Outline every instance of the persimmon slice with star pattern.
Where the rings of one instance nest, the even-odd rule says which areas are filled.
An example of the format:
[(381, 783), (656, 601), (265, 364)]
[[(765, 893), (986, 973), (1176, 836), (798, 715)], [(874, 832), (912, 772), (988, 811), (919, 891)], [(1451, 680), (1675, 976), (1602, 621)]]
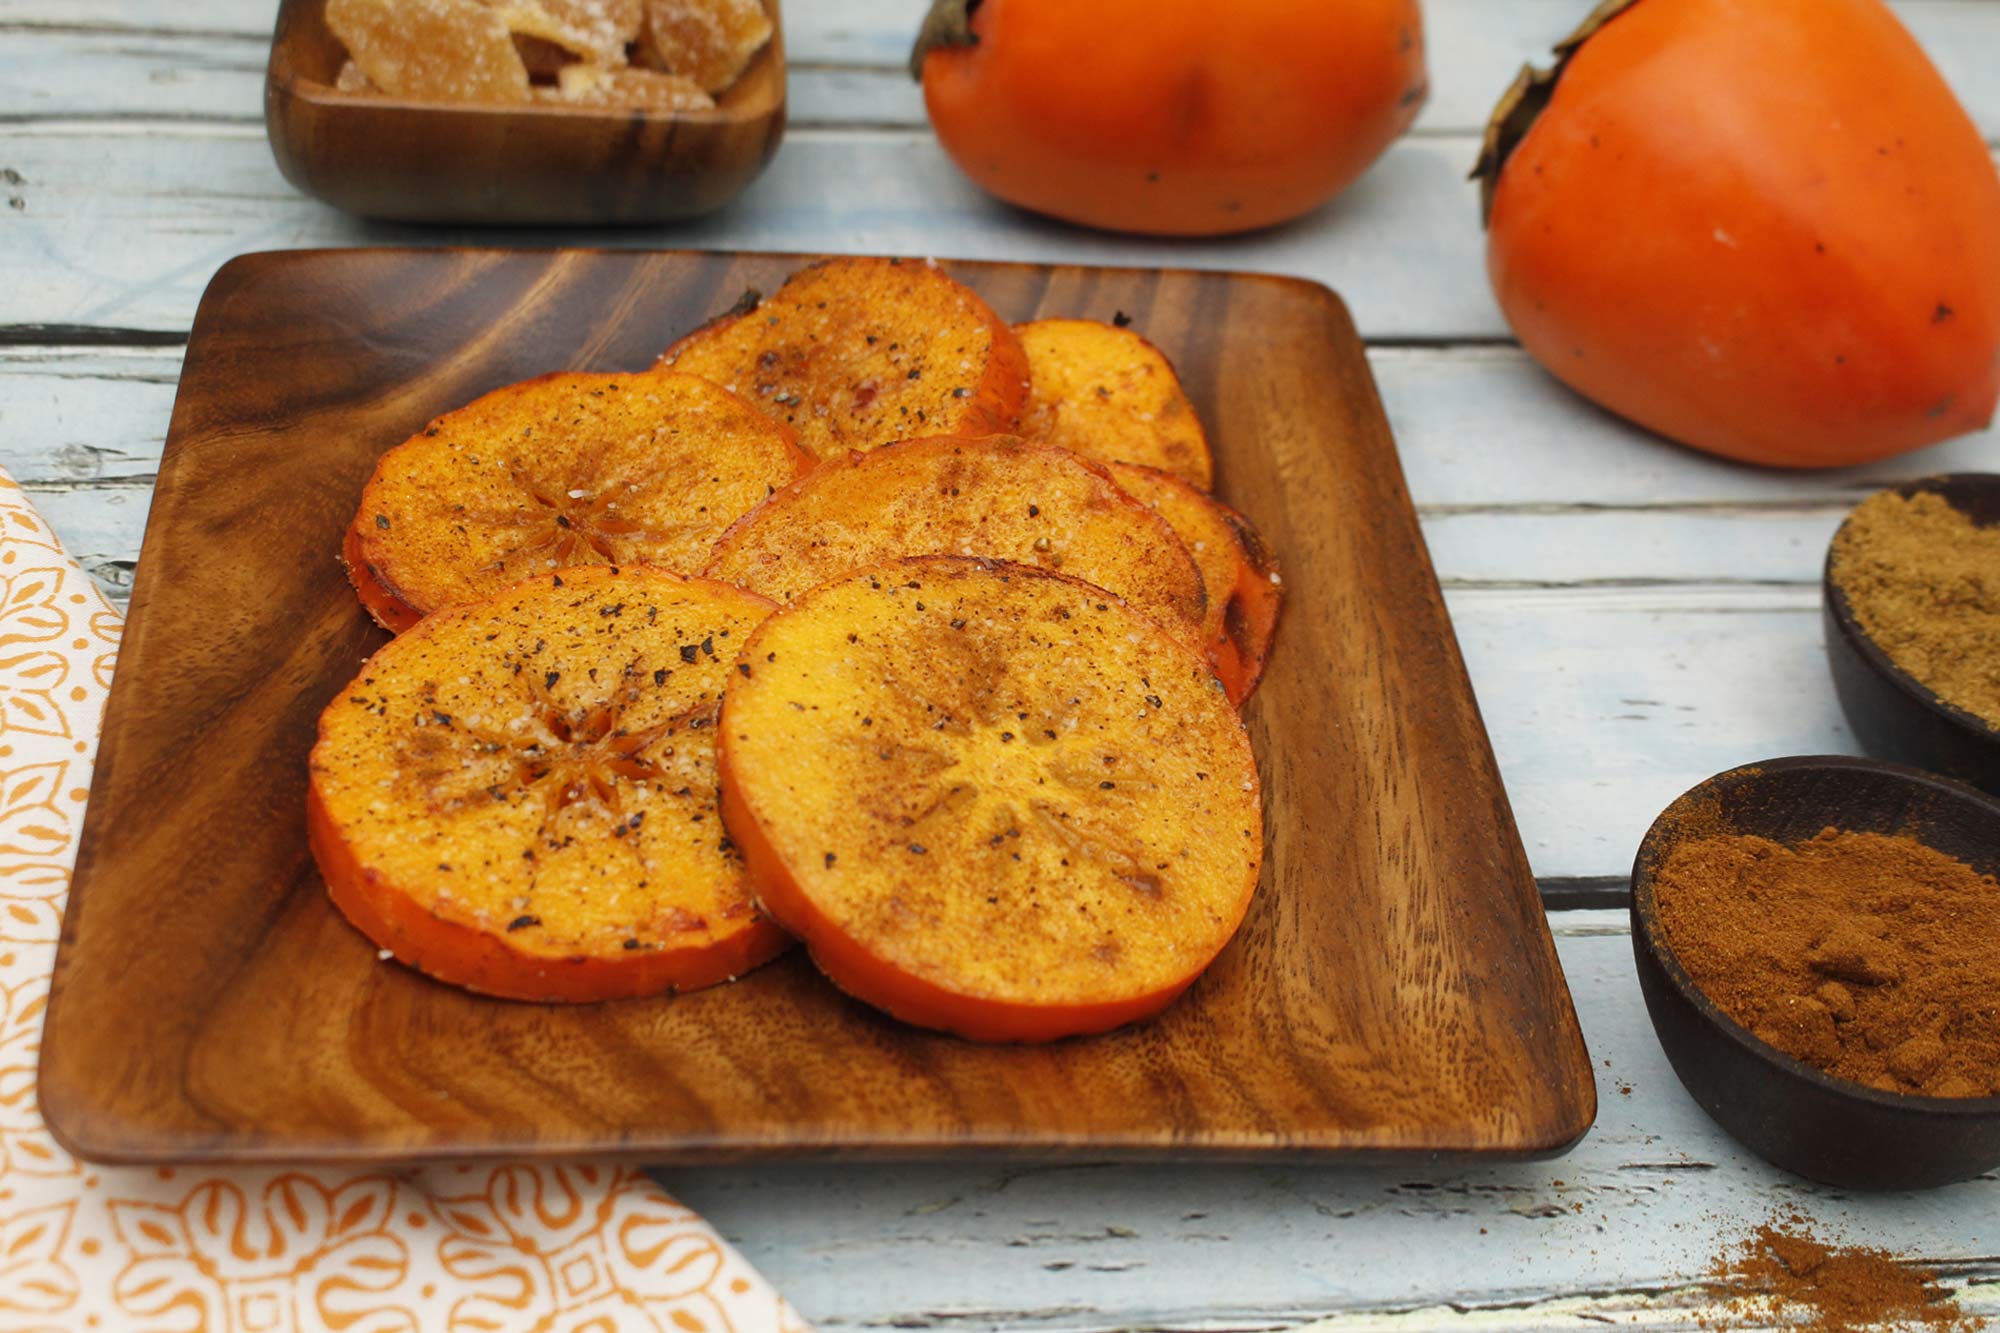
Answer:
[(1259, 875), (1263, 845), (1258, 776), (1244, 726), (1203, 659), (1157, 623), (1090, 583), (1021, 565), (959, 556), (892, 561), (809, 590), (755, 630), (727, 684), (718, 732), (722, 811), (766, 912), (803, 939), (820, 969), (846, 992), (905, 1021), (982, 1040), (1037, 1041), (1112, 1028), (1164, 1010), (1218, 954), (1242, 922)]
[(643, 563), (693, 573), (706, 563), (711, 546), (731, 522), (811, 466), (791, 431), (725, 389), (689, 375), (654, 371), (637, 374), (557, 373), (506, 386), (438, 418), (381, 457), (343, 544), (343, 559), (363, 604), (382, 625), (399, 632), (442, 607), (473, 601), (534, 575), (574, 565)]
[(310, 762), (308, 840), (334, 903), (381, 951), (440, 981), (515, 1000), (586, 1002), (689, 990), (738, 976), (783, 951), (788, 938), (754, 907), (743, 863), (719, 816), (714, 728), (724, 684), (743, 644), (774, 604), (734, 586), (647, 568), (569, 567), (430, 617), (379, 650), (324, 712)]

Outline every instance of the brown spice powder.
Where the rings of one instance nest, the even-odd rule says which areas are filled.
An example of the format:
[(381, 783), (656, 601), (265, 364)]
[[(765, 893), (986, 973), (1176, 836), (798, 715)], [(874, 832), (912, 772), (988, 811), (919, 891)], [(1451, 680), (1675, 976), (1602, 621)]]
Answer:
[(1697, 984), (1724, 1012), (1772, 1046), (1831, 1074), (1886, 1091), (1944, 1097), (2000, 1095), (2000, 881), (1912, 838), (1828, 829), (1795, 847), (1740, 834), (1696, 835), (1678, 843), (1654, 873), (1655, 916), (1665, 942)]
[(1831, 1245), (1808, 1234), (1802, 1214), (1762, 1225), (1746, 1240), (1717, 1258), (1710, 1272), (1712, 1293), (1726, 1302), (1726, 1314), (1700, 1321), (1709, 1330), (1779, 1326), (1828, 1333), (1889, 1328), (1933, 1330), (1937, 1333), (1975, 1333), (1986, 1321), (1960, 1311), (1933, 1273), (1879, 1249)]
[(1862, 629), (1896, 664), (1945, 701), (2000, 729), (2000, 526), (1981, 527), (1937, 494), (1900, 495), (1883, 491), (1857, 506), (1832, 545), (1832, 580), (1845, 595)]

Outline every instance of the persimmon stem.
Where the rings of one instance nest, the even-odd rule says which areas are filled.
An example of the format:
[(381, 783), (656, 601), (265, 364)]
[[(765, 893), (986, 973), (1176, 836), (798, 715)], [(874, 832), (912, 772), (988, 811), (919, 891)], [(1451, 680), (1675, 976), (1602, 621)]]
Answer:
[(1470, 175), (1481, 183), (1482, 226), (1490, 220), (1494, 194), (1506, 162), (1548, 104), (1565, 67), (1586, 41), (1639, 0), (1602, 0), (1575, 30), (1552, 48), (1557, 60), (1546, 70), (1525, 64), (1514, 82), (1502, 96), (1487, 124), (1480, 155)]
[(933, 49), (976, 46), (980, 37), (971, 29), (970, 20), (982, 0), (935, 0), (924, 20), (911, 52), (909, 67), (912, 78), (921, 82), (926, 58)]

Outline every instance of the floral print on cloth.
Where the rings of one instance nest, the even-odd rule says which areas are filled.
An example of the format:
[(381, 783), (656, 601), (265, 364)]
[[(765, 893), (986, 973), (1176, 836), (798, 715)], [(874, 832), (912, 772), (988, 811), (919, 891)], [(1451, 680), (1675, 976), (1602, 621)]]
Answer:
[(42, 1018), (104, 701), (123, 620), (58, 543), (18, 486), (0, 471), (0, 1333), (308, 1333), (764, 1333), (808, 1328), (773, 1289), (704, 1222), (639, 1172), (611, 1165), (477, 1165), (394, 1172), (94, 1168), (68, 1157), (42, 1126), (34, 1088)]

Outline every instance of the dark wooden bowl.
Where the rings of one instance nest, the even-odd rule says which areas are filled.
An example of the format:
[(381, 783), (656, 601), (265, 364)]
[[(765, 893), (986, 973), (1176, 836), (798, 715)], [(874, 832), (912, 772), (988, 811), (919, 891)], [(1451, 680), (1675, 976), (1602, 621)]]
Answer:
[(331, 87), (346, 53), (323, 19), (324, 0), (281, 0), (268, 69), (265, 100), (268, 138), (282, 174), (298, 188), (350, 213), (387, 220), (468, 224), (557, 225), (648, 224), (694, 217), (720, 207), (745, 189), (775, 154), (785, 123), (785, 67), (778, 0), (766, 0), (775, 27), (771, 41), (712, 110), (687, 112), (437, 103), (343, 94)]
[[(1946, 774), (2000, 795), (2000, 731), (1976, 715), (1944, 701), (1901, 668), (1861, 628), (1846, 597), (1833, 580), (1831, 547), (1823, 574), (1823, 609), (1825, 645), (1836, 692), (1854, 735), (1866, 753)], [(1927, 478), (1892, 488), (1905, 497), (1920, 492), (1937, 493), (1983, 528), (2000, 522), (2000, 474), (1966, 473)]]
[(1639, 849), (1632, 876), (1632, 937), (1640, 985), (1657, 1035), (1678, 1077), (1697, 1102), (1729, 1133), (1763, 1158), (1802, 1176), (1847, 1188), (1877, 1190), (1930, 1187), (1977, 1176), (2000, 1164), (2000, 1097), (1953, 1099), (1887, 1093), (1826, 1074), (1760, 1041), (1700, 992), (1657, 929), (1653, 877), (1689, 813), (1713, 802), (1728, 828), (1785, 843), (1801, 842), (1829, 825), (1860, 832), (1907, 833), (1989, 875), (2000, 871), (2000, 802), (1962, 785), (1909, 767), (1850, 757), (1818, 756), (1777, 759), (1724, 772), (1685, 793), (1656, 820)]

